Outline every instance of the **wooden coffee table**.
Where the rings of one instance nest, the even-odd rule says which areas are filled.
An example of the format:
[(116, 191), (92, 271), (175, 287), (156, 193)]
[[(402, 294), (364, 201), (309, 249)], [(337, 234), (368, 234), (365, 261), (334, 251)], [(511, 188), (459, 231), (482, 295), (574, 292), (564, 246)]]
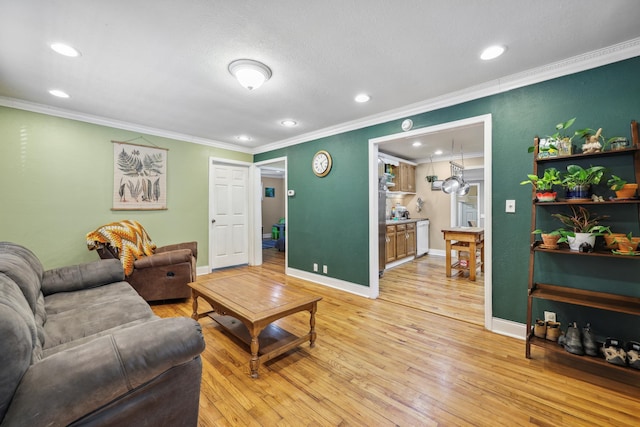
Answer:
[[(317, 304), (322, 298), (255, 275), (247, 274), (241, 274), (222, 278), (200, 279), (188, 285), (192, 288), (193, 307), (192, 318), (196, 320), (209, 315), (224, 328), (240, 340), (249, 345), (251, 354), (250, 365), (251, 377), (257, 378), (259, 365), (292, 349), (309, 340), (310, 347), (314, 347), (316, 338), (315, 325), (315, 314), (317, 310)], [(303, 336), (297, 337), (271, 323), (299, 311), (310, 311), (310, 331)], [(198, 314), (198, 298), (202, 298), (210, 304), (214, 310)]]

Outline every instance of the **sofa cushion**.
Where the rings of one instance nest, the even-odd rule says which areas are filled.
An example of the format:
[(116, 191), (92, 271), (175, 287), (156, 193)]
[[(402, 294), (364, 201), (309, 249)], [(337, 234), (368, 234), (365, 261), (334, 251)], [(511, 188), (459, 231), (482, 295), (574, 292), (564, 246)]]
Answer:
[(2, 343), (2, 351), (0, 351), (0, 393), (0, 421), (4, 416), (20, 381), (32, 362), (34, 354), (41, 355), (41, 350), (37, 335), (34, 317), (20, 289), (14, 281), (4, 274), (0, 273), (0, 335)]
[[(42, 273), (34, 269), (27, 259), (21, 253), (1, 253), (0, 257), (0, 272), (5, 274), (15, 282), (19, 286), (31, 309), (32, 314), (37, 312), (37, 301), (41, 291), (41, 285)], [(7, 248), (0, 246), (0, 250)]]
[(141, 319), (151, 319), (156, 317), (149, 306), (127, 282), (117, 282), (96, 288), (87, 289), (79, 291), (56, 294), (45, 297), (45, 307), (47, 311), (47, 321), (44, 326), (45, 334), (45, 350), (53, 347), (80, 339), (125, 324)]

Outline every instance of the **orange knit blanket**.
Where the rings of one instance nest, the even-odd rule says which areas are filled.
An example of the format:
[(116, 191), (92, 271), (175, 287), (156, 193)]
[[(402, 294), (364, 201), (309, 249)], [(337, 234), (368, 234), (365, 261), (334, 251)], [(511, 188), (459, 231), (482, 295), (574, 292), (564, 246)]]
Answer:
[(146, 231), (137, 221), (127, 220), (107, 224), (87, 234), (87, 245), (89, 250), (96, 249), (101, 244), (108, 244), (117, 249), (126, 276), (133, 274), (134, 261), (142, 256), (154, 254), (156, 246), (151, 240)]

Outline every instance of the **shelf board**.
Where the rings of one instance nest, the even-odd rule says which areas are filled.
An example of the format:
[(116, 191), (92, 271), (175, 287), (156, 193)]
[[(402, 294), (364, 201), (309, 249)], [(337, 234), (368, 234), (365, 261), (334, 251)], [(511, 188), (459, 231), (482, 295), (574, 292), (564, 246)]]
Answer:
[(539, 283), (534, 283), (533, 287), (529, 291), (529, 297), (549, 300), (594, 308), (634, 315), (640, 315), (640, 298), (615, 294), (606, 293)]
[(607, 151), (595, 153), (585, 154), (582, 153), (565, 156), (550, 157), (540, 158), (534, 160), (539, 163), (563, 161), (574, 159), (586, 158), (593, 157), (601, 157), (623, 155), (627, 155), (636, 152), (639, 148), (635, 146), (624, 149)]
[(601, 202), (587, 201), (582, 201), (578, 202), (574, 201), (570, 201), (563, 199), (557, 200), (553, 202), (539, 202), (534, 200), (533, 203), (537, 206), (572, 205), (602, 205), (609, 204), (607, 205), (626, 204), (640, 204), (640, 197), (635, 199), (617, 200), (606, 200)]
[[(598, 257), (606, 257), (622, 259), (636, 260), (640, 260), (640, 255), (623, 255), (615, 254), (610, 251), (600, 250), (596, 250), (592, 252), (586, 253), (577, 251), (573, 251), (565, 247), (561, 247), (558, 249), (551, 249), (541, 248), (540, 246), (536, 246), (532, 249), (537, 252), (542, 252), (558, 254), (573, 255), (577, 256)], [(540, 241), (536, 241), (537, 244)]]
[[(560, 357), (568, 361), (573, 365), (575, 363), (587, 363), (597, 368), (595, 369), (603, 368), (607, 370), (612, 370), (624, 376), (640, 376), (640, 370), (629, 367), (621, 366), (607, 362), (603, 355), (599, 356), (577, 355), (568, 352), (556, 342), (536, 337), (531, 335), (528, 339), (529, 344), (538, 347), (542, 348), (547, 352), (551, 353), (555, 356)], [(633, 382), (637, 385), (638, 381)]]

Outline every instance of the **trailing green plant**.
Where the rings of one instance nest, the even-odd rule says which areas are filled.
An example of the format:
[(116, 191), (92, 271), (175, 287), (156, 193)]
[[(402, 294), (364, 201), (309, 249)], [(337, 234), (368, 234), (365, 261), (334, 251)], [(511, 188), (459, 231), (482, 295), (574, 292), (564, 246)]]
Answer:
[(617, 191), (621, 190), (627, 183), (628, 182), (615, 175), (612, 175), (610, 179), (607, 182), (607, 184), (612, 190)]
[(567, 134), (566, 132), (568, 128), (572, 126), (576, 119), (576, 117), (570, 119), (565, 122), (558, 123), (555, 127), (556, 131), (555, 133), (549, 136), (549, 138), (556, 140), (568, 139), (570, 143), (575, 135), (576, 134)]
[(554, 236), (556, 235), (560, 236), (560, 237), (557, 242), (558, 243), (568, 242), (568, 237), (575, 237), (575, 232), (567, 230), (563, 228), (559, 228), (550, 232), (546, 232), (540, 229), (538, 229), (534, 230), (531, 234), (542, 234)]
[(553, 168), (549, 168), (544, 171), (544, 173), (542, 177), (532, 174), (528, 174), (527, 176), (529, 179), (521, 182), (520, 185), (530, 184), (537, 190), (544, 191), (548, 191), (552, 190), (553, 185), (560, 185), (562, 182), (560, 173), (557, 169)]
[(579, 206), (577, 210), (574, 206), (571, 205), (572, 215), (557, 213), (551, 215), (560, 221), (565, 227), (567, 229), (576, 233), (589, 233), (595, 235), (601, 235), (606, 232), (611, 232), (609, 227), (600, 225), (601, 220), (609, 218), (609, 215), (599, 215), (590, 213), (584, 206)]
[(562, 183), (563, 187), (571, 189), (577, 186), (586, 185), (599, 184), (606, 170), (606, 168), (602, 166), (592, 166), (586, 169), (578, 165), (573, 164), (567, 166), (567, 172), (562, 175)]

